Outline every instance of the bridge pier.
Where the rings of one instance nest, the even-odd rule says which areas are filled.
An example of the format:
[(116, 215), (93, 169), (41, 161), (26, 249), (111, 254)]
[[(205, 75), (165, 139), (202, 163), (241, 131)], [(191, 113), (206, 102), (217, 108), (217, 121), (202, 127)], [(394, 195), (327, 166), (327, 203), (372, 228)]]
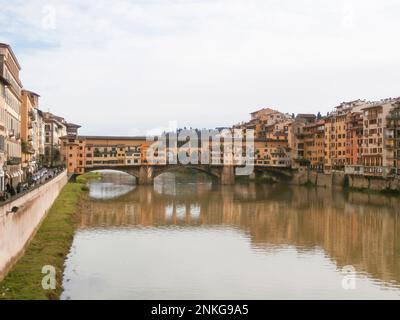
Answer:
[(232, 166), (223, 166), (221, 170), (220, 178), (219, 180), (221, 185), (233, 185), (235, 182), (235, 168)]
[(154, 171), (152, 166), (141, 166), (139, 172), (139, 179), (137, 179), (138, 184), (141, 185), (150, 185), (154, 184)]

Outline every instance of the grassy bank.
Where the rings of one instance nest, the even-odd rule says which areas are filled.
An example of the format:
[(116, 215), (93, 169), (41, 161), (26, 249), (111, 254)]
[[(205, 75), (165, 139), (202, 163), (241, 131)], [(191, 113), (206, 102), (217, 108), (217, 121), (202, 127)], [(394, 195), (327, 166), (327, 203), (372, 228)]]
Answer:
[(81, 175), (76, 178), (76, 182), (84, 185), (88, 182), (92, 180), (99, 180), (101, 177), (101, 173), (99, 172), (88, 172), (88, 173)]
[[(25, 253), (2, 282), (0, 282), (0, 299), (32, 299), (37, 300), (58, 299), (62, 291), (62, 280), (64, 268), (64, 262), (66, 257), (69, 252), (73, 238), (75, 222), (75, 217), (78, 210), (79, 202), (84, 192), (83, 184), (79, 183), (86, 180), (81, 180), (76, 183), (69, 183), (63, 188), (33, 239), (27, 248)], [(57, 284), (55, 290), (44, 290), (42, 287), (42, 280), (45, 274), (42, 274), (42, 268), (47, 265), (54, 266), (56, 270), (56, 280)]]

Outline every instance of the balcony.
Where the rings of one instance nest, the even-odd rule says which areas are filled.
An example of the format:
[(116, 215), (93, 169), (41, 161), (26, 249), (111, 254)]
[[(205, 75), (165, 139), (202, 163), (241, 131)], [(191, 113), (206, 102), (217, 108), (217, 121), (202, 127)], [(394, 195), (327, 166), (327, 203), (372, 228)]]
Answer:
[(7, 165), (20, 165), (22, 163), (22, 159), (17, 157), (10, 157), (7, 161)]
[(33, 110), (32, 110), (28, 112), (28, 115), (32, 121), (35, 121), (36, 119), (36, 115)]
[(389, 120), (400, 120), (400, 113), (392, 113), (388, 115), (387, 115), (386, 119)]
[(390, 149), (394, 149), (395, 146), (393, 140), (392, 142), (388, 141), (387, 142), (385, 145), (386, 148), (392, 150)]

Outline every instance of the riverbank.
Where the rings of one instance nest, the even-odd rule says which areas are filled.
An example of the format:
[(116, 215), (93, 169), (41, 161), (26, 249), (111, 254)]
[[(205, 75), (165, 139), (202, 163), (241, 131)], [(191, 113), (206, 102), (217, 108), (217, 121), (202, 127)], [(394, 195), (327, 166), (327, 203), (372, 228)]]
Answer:
[(393, 177), (389, 178), (348, 174), (341, 172), (324, 173), (305, 170), (300, 170), (294, 174), (291, 184), (297, 185), (321, 187), (339, 187), (350, 190), (356, 191), (389, 194), (400, 194), (400, 179)]
[[(79, 211), (80, 201), (85, 192), (85, 184), (90, 180), (99, 178), (100, 174), (94, 173), (78, 177), (77, 182), (69, 182), (61, 191), (25, 252), (24, 254), (0, 284), (0, 299), (13, 300), (39, 300), (58, 299), (63, 291), (62, 283), (64, 268), (64, 262), (70, 250), (75, 229), (76, 217)], [(51, 266), (55, 268), (56, 272), (56, 288), (53, 290), (44, 290), (42, 286), (43, 277), (47, 275), (41, 272), (44, 266)]]
[(38, 186), (26, 193), (21, 194), (17, 197), (0, 205), (0, 282), (22, 255), (27, 245), (35, 234), (59, 194), (68, 181), (67, 173), (65, 171), (45, 183)]

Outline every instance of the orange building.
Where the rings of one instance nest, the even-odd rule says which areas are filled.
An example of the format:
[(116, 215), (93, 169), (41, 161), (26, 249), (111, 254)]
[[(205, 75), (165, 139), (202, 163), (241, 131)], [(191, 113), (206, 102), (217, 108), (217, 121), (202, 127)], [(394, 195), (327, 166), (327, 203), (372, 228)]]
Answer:
[(346, 165), (355, 166), (362, 164), (362, 154), (363, 132), (363, 123), (362, 112), (352, 112), (348, 114), (347, 120), (346, 131), (347, 132), (346, 137)]
[(232, 127), (235, 129), (249, 130), (248, 129), (254, 130), (255, 138), (263, 139), (288, 140), (288, 132), (290, 124), (294, 121), (289, 115), (270, 108), (265, 108), (251, 113), (251, 121), (240, 123)]
[(344, 170), (347, 162), (347, 125), (348, 115), (353, 112), (360, 112), (368, 103), (362, 100), (357, 100), (349, 102), (344, 102), (335, 108), (335, 111), (328, 115), (325, 119), (325, 170)]
[(255, 139), (255, 165), (258, 166), (284, 167), (290, 167), (291, 165), (290, 152), (288, 147), (287, 140), (265, 139)]
[(303, 126), (304, 140), (304, 158), (308, 161), (310, 168), (319, 171), (323, 171), (324, 167), (325, 141), (325, 120), (320, 120), (313, 123)]
[(313, 114), (298, 114), (294, 120), (289, 126), (288, 131), (288, 146), (290, 150), (290, 155), (292, 162), (292, 167), (297, 168), (306, 164), (304, 150), (304, 127), (308, 124), (313, 124), (316, 120), (316, 116)]
[(62, 155), (63, 159), (67, 165), (68, 172), (80, 174), (85, 172), (85, 168), (95, 169), (97, 167), (117, 167), (127, 165), (139, 165), (146, 162), (146, 153), (148, 146), (153, 142), (148, 142), (145, 137), (111, 137), (73, 136), (66, 136), (61, 138), (62, 144)]
[(22, 169), (24, 173), (24, 178), (26, 179), (28, 175), (34, 173), (38, 167), (40, 147), (42, 140), (41, 119), (39, 119), (38, 109), (39, 101), (39, 95), (33, 92), (25, 90), (22, 90), (21, 121), (21, 139), (22, 161)]

